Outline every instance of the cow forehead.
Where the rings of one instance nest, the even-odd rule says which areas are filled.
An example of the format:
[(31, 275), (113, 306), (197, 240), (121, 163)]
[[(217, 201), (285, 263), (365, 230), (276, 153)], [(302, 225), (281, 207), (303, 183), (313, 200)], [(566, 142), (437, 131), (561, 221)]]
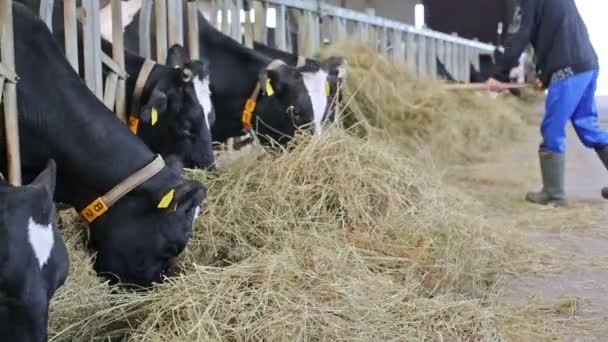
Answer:
[(202, 107), (204, 112), (205, 122), (208, 128), (211, 128), (210, 123), (210, 116), (212, 111), (212, 107), (210, 85), (209, 76), (202, 77), (196, 76), (193, 81), (195, 91), (197, 99), (199, 103)]
[(328, 74), (323, 70), (319, 70), (315, 72), (302, 72), (302, 78), (313, 108), (315, 131), (320, 132), (322, 120), (326, 110), (327, 102), (326, 85)]

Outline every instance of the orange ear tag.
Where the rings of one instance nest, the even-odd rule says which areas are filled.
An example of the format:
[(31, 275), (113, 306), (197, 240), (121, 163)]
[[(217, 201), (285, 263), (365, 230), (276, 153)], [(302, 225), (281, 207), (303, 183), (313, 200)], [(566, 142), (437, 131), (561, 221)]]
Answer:
[(130, 116), (128, 120), (128, 126), (130, 130), (133, 134), (137, 135), (138, 131), (139, 123), (139, 119), (133, 116)]

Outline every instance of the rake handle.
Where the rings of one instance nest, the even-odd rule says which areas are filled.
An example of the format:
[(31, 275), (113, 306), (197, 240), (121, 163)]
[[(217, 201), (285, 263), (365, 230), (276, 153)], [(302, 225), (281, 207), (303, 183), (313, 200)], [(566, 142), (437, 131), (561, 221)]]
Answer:
[[(443, 87), (444, 90), (456, 91), (459, 90), (469, 90), (473, 91), (478, 90), (489, 90), (488, 86), (484, 83), (464, 83), (460, 84), (445, 84)], [(505, 84), (503, 88), (504, 90), (513, 89), (531, 88), (534, 85), (526, 83), (519, 83), (515, 84)]]

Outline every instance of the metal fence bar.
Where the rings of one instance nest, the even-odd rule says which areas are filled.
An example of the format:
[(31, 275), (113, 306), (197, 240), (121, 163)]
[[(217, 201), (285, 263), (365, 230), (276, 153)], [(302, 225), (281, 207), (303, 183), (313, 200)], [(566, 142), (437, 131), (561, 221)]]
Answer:
[(84, 43), (85, 81), (90, 90), (101, 100), (103, 100), (103, 90), (102, 69), (100, 32), (99, 17), (99, 0), (83, 0), (84, 15), (83, 19), (84, 23)]
[[(8, 180), (12, 185), (18, 186), (22, 184), (19, 133), (18, 117), (17, 98), (17, 91), (16, 84), (11, 82), (4, 82), (3, 92), (4, 104), (4, 123), (6, 142), (6, 148)], [(16, 71), (15, 63), (14, 44), (12, 0), (5, 0), (0, 2), (1, 42), (1, 59), (5, 68), (14, 72)]]
[(52, 32), (52, 22), (53, 10), (54, 0), (41, 0), (40, 3), (39, 15), (42, 20), (44, 21), (47, 26)]
[(254, 1), (254, 11), (255, 15), (254, 32), (254, 40), (267, 45), (268, 43), (266, 22), (267, 24), (267, 8), (266, 3), (259, 1)]
[(198, 9), (199, 5), (198, 1), (187, 2), (187, 8), (188, 38), (189, 54), (191, 59), (200, 59), (200, 50), (198, 32), (199, 32), (198, 13)]
[(77, 23), (76, 0), (64, 0), (64, 27), (65, 53), (68, 60), (76, 72), (79, 72), (78, 48), (77, 29)]
[(184, 46), (183, 21), (183, 1), (169, 0), (167, 3), (167, 10), (168, 38), (168, 43), (170, 47), (176, 44)]
[(287, 29), (286, 25), (287, 13), (287, 9), (285, 5), (281, 5), (276, 8), (276, 19), (275, 42), (275, 46), (279, 49), (283, 50), (287, 50)]
[[(121, 0), (112, 0), (111, 4), (112, 16), (112, 25), (113, 45), (112, 56), (114, 61), (121, 70), (121, 76), (126, 74), (124, 42), (124, 38), (122, 28), (122, 9)], [(117, 77), (116, 88), (114, 92), (115, 94), (115, 112), (118, 118), (125, 123), (127, 122), (126, 89), (126, 77)]]
[(157, 58), (157, 63), (165, 64), (167, 56), (167, 4), (166, 0), (155, 0), (155, 26), (156, 36)]
[(153, 4), (153, 0), (142, 0), (142, 6), (140, 11), (139, 24), (139, 55), (146, 58), (150, 58), (152, 54), (151, 53), (150, 28), (152, 13)]

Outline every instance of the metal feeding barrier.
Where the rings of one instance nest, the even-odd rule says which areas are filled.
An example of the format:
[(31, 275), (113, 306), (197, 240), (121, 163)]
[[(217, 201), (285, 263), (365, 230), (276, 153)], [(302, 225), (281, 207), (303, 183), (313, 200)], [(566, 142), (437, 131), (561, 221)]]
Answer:
[[(164, 64), (169, 46), (188, 42), (190, 57), (196, 59), (200, 56), (198, 15), (202, 12), (214, 26), (240, 43), (252, 48), (255, 41), (306, 57), (315, 57), (323, 45), (349, 38), (361, 40), (379, 52), (389, 54), (395, 61), (408, 63), (419, 75), (437, 77), (437, 60), (441, 61), (457, 81), (469, 82), (471, 64), (479, 69), (480, 55), (492, 54), (496, 48), (492, 45), (426, 29), (420, 29), (404, 23), (375, 16), (373, 12), (363, 13), (330, 5), (320, 0), (133, 0), (141, 2), (139, 26), (139, 54), (144, 57), (151, 57), (151, 29), (155, 32), (157, 61)], [(125, 123), (127, 116), (125, 85), (126, 80), (124, 39), (122, 29), (122, 0), (109, 0), (111, 8), (113, 45), (112, 56), (108, 56), (101, 50), (100, 0), (63, 0), (63, 22), (65, 34), (65, 55), (73, 68), (79, 72), (78, 48), (83, 49), (85, 82), (95, 95)], [(1, 0), (0, 4), (1, 42), (0, 82), (1, 98), (4, 105), (4, 131), (6, 138), (6, 151), (9, 181), (16, 185), (21, 184), (16, 86), (13, 32), (12, 0)], [(40, 17), (52, 31), (54, 0), (40, 0)], [(83, 46), (79, 46), (77, 31), (78, 21), (83, 25)], [(104, 89), (102, 63), (108, 67)], [(156, 24), (151, 28), (152, 14)], [(184, 33), (184, 20), (188, 27)]]
[[(13, 24), (12, 5), (12, 0), (4, 0), (0, 2), (0, 47), (1, 51), (0, 72), (0, 101), (3, 102), (4, 124), (4, 134), (6, 142), (7, 174), (9, 183), (18, 187), (22, 183), (20, 154), (17, 97), (17, 91), (16, 84), (18, 80), (15, 63)], [(3, 134), (0, 131), (0, 138)]]

